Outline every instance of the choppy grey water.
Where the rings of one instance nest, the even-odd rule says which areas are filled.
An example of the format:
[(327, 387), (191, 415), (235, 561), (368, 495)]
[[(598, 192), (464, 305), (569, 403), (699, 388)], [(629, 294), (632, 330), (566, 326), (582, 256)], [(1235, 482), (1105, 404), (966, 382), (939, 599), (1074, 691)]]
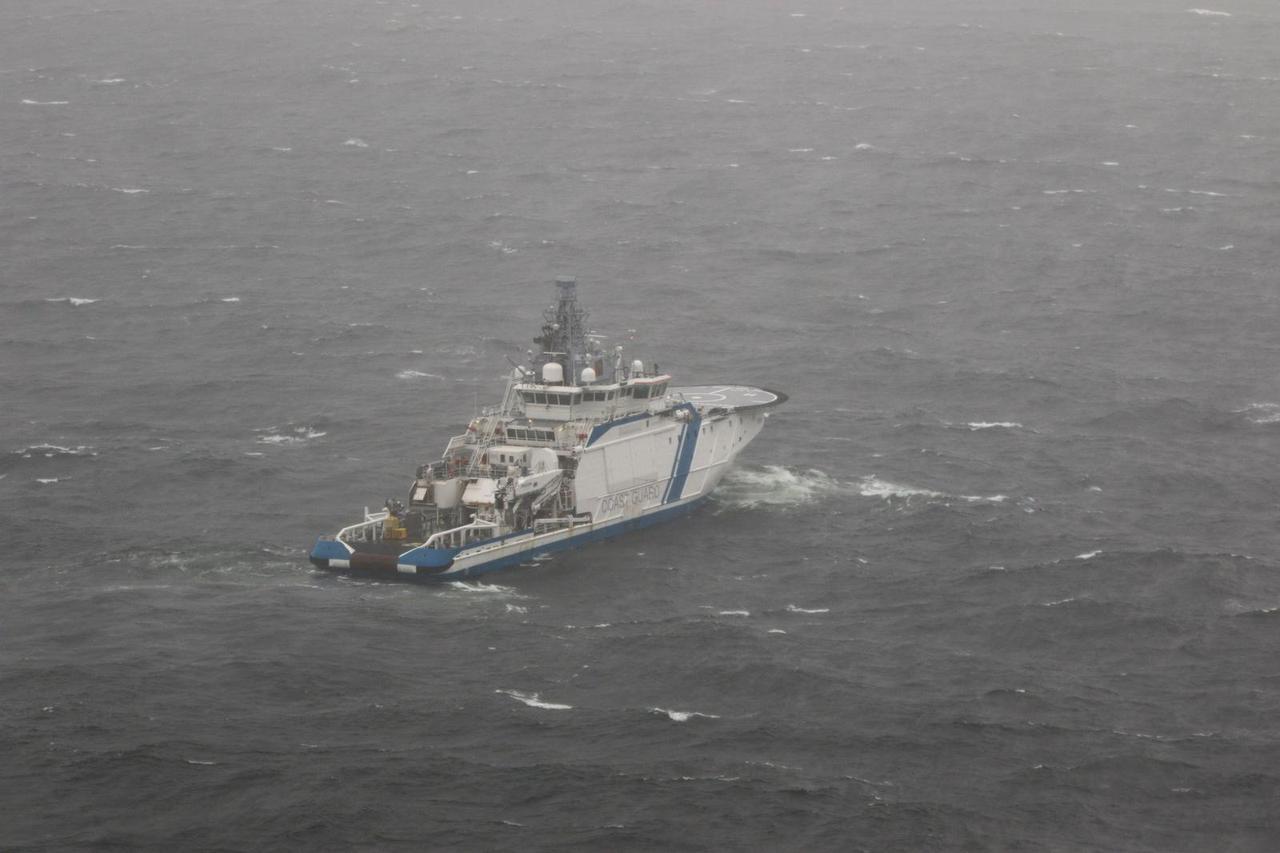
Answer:
[[(11, 2), (0, 13), (0, 497), (5, 563), (0, 578), (0, 848), (19, 849), (1271, 850), (1280, 845), (1280, 607), (1278, 285), (1280, 258), (1280, 10), (1269, 0), (1230, 0), (1202, 10), (1157, 0), (818, 2), (185, 2)], [(507, 357), (521, 357), (558, 274), (575, 274), (596, 326), (690, 383), (745, 380), (791, 394), (708, 508), (683, 520), (473, 583), (436, 587), (366, 584), (312, 572), (308, 545), (391, 494), (481, 405), (498, 397)]]

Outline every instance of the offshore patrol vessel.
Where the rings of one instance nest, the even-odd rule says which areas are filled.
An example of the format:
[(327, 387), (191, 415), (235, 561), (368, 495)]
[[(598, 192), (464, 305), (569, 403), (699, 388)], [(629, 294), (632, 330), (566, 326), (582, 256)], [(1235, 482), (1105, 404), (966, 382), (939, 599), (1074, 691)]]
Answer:
[(560, 278), (556, 303), (545, 311), (541, 335), (534, 340), (542, 348), (528, 366), (517, 366), (509, 379), (501, 405), (485, 410), (449, 441), (440, 460), (419, 466), (405, 501), (389, 500), (384, 509), (317, 541), (309, 559), (319, 567), (365, 577), (422, 580), (454, 580), (527, 562), (536, 556), (563, 550), (665, 520), (689, 511), (706, 499), (739, 454), (761, 429), (770, 409), (787, 399), (781, 392), (739, 385), (670, 386), (672, 377), (639, 360), (625, 362), (622, 346), (607, 351), (601, 338), (586, 331), (587, 312), (578, 305), (575, 279)]

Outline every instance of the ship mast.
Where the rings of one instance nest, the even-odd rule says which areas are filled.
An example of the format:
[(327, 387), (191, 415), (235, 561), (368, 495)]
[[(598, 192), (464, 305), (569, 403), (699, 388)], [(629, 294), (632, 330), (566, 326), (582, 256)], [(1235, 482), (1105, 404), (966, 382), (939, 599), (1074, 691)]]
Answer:
[(551, 362), (560, 363), (564, 369), (566, 385), (578, 385), (581, 368), (590, 365), (587, 350), (586, 324), (589, 313), (577, 303), (576, 279), (569, 277), (559, 277), (556, 281), (558, 292), (558, 302), (544, 311), (544, 322), (541, 335), (533, 340), (542, 347), (540, 354), (535, 356), (533, 365), (536, 377), (542, 375), (542, 366)]

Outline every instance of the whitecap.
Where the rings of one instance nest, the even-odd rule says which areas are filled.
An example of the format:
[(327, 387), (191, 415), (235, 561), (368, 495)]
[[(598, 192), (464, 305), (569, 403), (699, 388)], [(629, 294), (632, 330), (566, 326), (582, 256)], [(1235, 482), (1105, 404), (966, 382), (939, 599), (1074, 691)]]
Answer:
[(45, 443), (29, 446), (12, 452), (29, 459), (32, 455), (42, 455), (49, 459), (57, 456), (97, 456), (96, 452), (93, 447), (81, 445), (74, 447), (69, 447)]
[(1199, 8), (1194, 8), (1185, 10), (1189, 13), (1202, 16), (1219, 17), (1232, 17), (1231, 13), (1224, 11)]
[(1102, 550), (1097, 550), (1088, 552), (1076, 555), (1075, 559), (1080, 560), (1089, 560), (1101, 554)]
[(43, 301), (54, 303), (66, 303), (71, 305), (77, 307), (98, 302), (98, 299), (77, 297), (57, 297), (53, 298), (47, 298)]
[(527, 607), (507, 603), (505, 606), (507, 612), (514, 613), (523, 614), (527, 613)]
[(543, 709), (556, 710), (569, 710), (573, 708), (571, 705), (545, 702), (539, 699), (539, 694), (535, 693), (529, 694), (513, 690), (496, 689), (495, 693), (506, 695), (531, 707)]
[(769, 629), (766, 633), (773, 634), (787, 634), (787, 631), (780, 629)]
[[(1064, 598), (1064, 599), (1047, 602), (1041, 605), (1047, 607), (1056, 607), (1076, 601), (1077, 599), (1073, 597)], [(1023, 689), (1018, 692), (1025, 692)]]
[(223, 297), (220, 301), (224, 303), (237, 303), (241, 301), (240, 297), (236, 296), (229, 297)]
[(745, 610), (723, 610), (718, 612), (718, 615), (723, 616), (739, 616), (746, 617), (750, 616), (750, 612)]
[(810, 148), (790, 148), (787, 150), (791, 153), (809, 153), (814, 151), (816, 149)]
[(116, 187), (110, 187), (112, 191), (128, 194), (144, 194), (149, 193), (149, 190), (144, 188)]
[(1250, 403), (1245, 409), (1233, 410), (1237, 414), (1244, 414), (1251, 423), (1258, 425), (1266, 425), (1280, 423), (1280, 404), (1268, 402)]
[(440, 375), (416, 370), (406, 369), (397, 373), (397, 378), (404, 380), (420, 378), (432, 378), (442, 380), (446, 378)]
[(655, 707), (649, 709), (651, 713), (665, 715), (674, 722), (686, 722), (694, 717), (700, 717), (710, 719), (720, 719), (719, 715), (710, 714), (693, 711), (683, 711), (671, 710)]
[(359, 138), (350, 138), (343, 143), (343, 146), (359, 148), (369, 148), (368, 143)]
[(66, 105), (71, 102), (65, 100), (49, 101), (41, 101), (29, 99), (23, 99), (21, 104), (28, 105)]
[(59, 482), (59, 478), (37, 478), (35, 482), (46, 485), (49, 484), (54, 484)]
[(494, 584), (478, 583), (480, 582), (469, 583), (462, 581), (453, 581), (448, 584), (450, 589), (460, 592), (476, 594), (518, 596), (518, 592), (515, 588)]
[(805, 609), (793, 604), (789, 604), (785, 607), (787, 611), (795, 613), (812, 614), (822, 614), (831, 612), (829, 608)]
[(1002, 503), (1008, 500), (1008, 496), (1003, 494), (998, 494), (987, 496), (960, 496), (960, 499), (970, 503)]
[(206, 760), (190, 759), (189, 758), (184, 760), (189, 765), (210, 766), (216, 766), (218, 762)]
[(859, 143), (855, 146), (855, 150), (861, 151), (865, 151), (874, 150), (874, 146), (868, 143)]
[(736, 468), (726, 475), (715, 494), (717, 501), (733, 507), (743, 508), (800, 506), (841, 491), (841, 485), (819, 469), (794, 471), (783, 466), (768, 465), (758, 469), (746, 468)]
[(327, 432), (312, 429), (308, 427), (297, 427), (286, 433), (272, 433), (258, 437), (258, 443), (278, 445), (298, 444), (327, 435)]
[(126, 82), (125, 78), (105, 78), (94, 81), (96, 84), (109, 85), (120, 84), (118, 83)]
[(860, 494), (865, 497), (896, 498), (926, 497), (941, 498), (949, 497), (946, 493), (898, 484), (878, 479), (874, 474), (863, 478), (861, 482)]
[(1017, 422), (971, 422), (966, 425), (972, 431), (1000, 428), (1007, 429), (1021, 429), (1023, 425)]

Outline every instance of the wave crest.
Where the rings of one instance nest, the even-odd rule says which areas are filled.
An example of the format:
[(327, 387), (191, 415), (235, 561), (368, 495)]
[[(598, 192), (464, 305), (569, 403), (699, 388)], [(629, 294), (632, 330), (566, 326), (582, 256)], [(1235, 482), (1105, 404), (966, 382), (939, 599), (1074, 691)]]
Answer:
[(794, 470), (778, 465), (768, 465), (761, 468), (737, 468), (728, 473), (716, 491), (717, 500), (731, 507), (742, 508), (800, 506), (839, 492), (842, 487), (840, 483), (818, 469)]

